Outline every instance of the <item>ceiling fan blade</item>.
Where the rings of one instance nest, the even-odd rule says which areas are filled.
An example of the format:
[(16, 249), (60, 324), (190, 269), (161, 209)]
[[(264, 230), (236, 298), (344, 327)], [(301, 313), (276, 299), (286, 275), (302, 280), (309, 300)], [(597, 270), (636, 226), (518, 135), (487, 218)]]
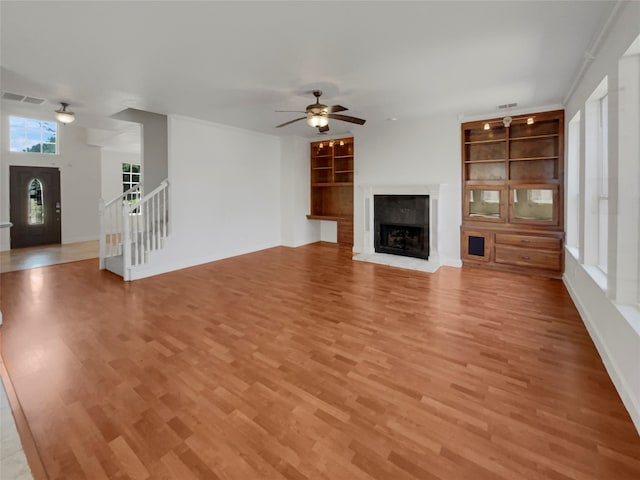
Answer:
[(326, 115), (329, 118), (343, 121), (357, 124), (362, 125), (366, 122), (366, 120), (355, 117), (344, 115), (330, 113)]
[(290, 124), (298, 121), (303, 120), (307, 118), (308, 117), (304, 116), (284, 123), (276, 126), (275, 128), (279, 128)]
[(328, 113), (333, 113), (340, 112), (348, 110), (349, 109), (340, 105), (335, 105), (333, 106), (328, 107), (327, 112)]
[(324, 133), (329, 131), (330, 130), (329, 125), (328, 125), (321, 127), (317, 127), (319, 133)]

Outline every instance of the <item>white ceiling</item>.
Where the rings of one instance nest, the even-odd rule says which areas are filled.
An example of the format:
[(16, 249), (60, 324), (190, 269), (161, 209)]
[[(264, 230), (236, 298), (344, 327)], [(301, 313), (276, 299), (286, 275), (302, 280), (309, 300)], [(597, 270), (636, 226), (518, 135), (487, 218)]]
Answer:
[(29, 108), (51, 112), (59, 101), (69, 101), (80, 125), (95, 128), (120, 128), (109, 116), (128, 107), (160, 113), (180, 114), (275, 135), (313, 135), (315, 131), (302, 122), (279, 129), (273, 127), (297, 116), (274, 110), (301, 110), (312, 101), (311, 89), (322, 88), (324, 103), (349, 106), (348, 114), (368, 119), (363, 127), (332, 120), (332, 133), (362, 129), (395, 116), (399, 122), (446, 114), (470, 116), (497, 113), (496, 105), (518, 101), (519, 109), (561, 104), (582, 66), (585, 56), (616, 3), (611, 1), (532, 1), (335, 2), (331, 1), (285, 2), (258, 1), (82, 2), (1, 2), (1, 90), (48, 99), (46, 104)]

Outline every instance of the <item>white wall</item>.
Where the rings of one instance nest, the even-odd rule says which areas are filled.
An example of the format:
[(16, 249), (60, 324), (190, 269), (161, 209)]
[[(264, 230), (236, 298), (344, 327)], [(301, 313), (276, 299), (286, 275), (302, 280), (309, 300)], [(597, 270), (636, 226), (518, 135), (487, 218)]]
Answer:
[(101, 156), (101, 196), (105, 201), (109, 201), (122, 193), (122, 163), (136, 164), (141, 165), (141, 156), (137, 153), (120, 152), (116, 151), (102, 149)]
[(147, 271), (141, 272), (143, 277), (281, 245), (281, 225), (280, 138), (179, 116), (169, 116), (169, 169), (170, 233), (165, 250), (161, 251)]
[(320, 221), (309, 220), (305, 217), (310, 211), (310, 172), (309, 161), (310, 143), (308, 139), (296, 136), (288, 136), (281, 139), (281, 231), (282, 245), (286, 246), (295, 247), (320, 240)]
[(370, 126), (355, 133), (354, 246), (354, 252), (363, 252), (364, 210), (363, 185), (422, 185), (445, 184), (440, 193), (440, 230), (437, 238), (441, 264), (460, 265), (460, 241), (459, 232), (461, 221), (461, 202), (460, 185), (461, 181), (460, 122), (456, 116), (449, 116), (416, 121), (390, 121)]
[[(85, 129), (73, 124), (58, 127), (59, 155), (46, 155), (34, 153), (14, 153), (9, 151), (9, 115), (16, 115), (53, 121), (53, 107), (49, 119), (35, 113), (26, 106), (5, 101), (2, 105), (2, 156), (0, 160), (0, 217), (2, 221), (9, 219), (9, 167), (13, 165), (48, 167), (58, 167), (60, 171), (62, 215), (61, 228), (62, 243), (70, 243), (97, 239), (99, 234), (98, 204), (100, 195), (100, 148), (85, 145)], [(0, 249), (9, 250), (10, 240), (9, 229), (1, 229)]]
[[(571, 119), (578, 112), (585, 116), (585, 104), (591, 94), (604, 78), (608, 76), (609, 112), (609, 205), (609, 266), (606, 284), (607, 288), (603, 290), (593, 267), (584, 264), (567, 249), (564, 281), (574, 300), (615, 385), (638, 430), (640, 430), (640, 310), (637, 303), (638, 257), (638, 230), (640, 226), (639, 215), (625, 213), (625, 209), (637, 208), (639, 200), (637, 185), (639, 181), (637, 164), (640, 160), (637, 148), (632, 152), (627, 149), (618, 149), (619, 140), (624, 134), (624, 127), (618, 124), (619, 113), (624, 109), (640, 107), (629, 103), (620, 103), (624, 97), (624, 86), (619, 83), (619, 59), (640, 33), (640, 2), (623, 2), (591, 63), (566, 103), (566, 118)], [(628, 282), (628, 275), (635, 275), (635, 296), (625, 293), (629, 288), (620, 289)], [(589, 212), (583, 194), (580, 205), (580, 219), (584, 219)], [(581, 164), (580, 169), (584, 172), (585, 160), (584, 146), (589, 143), (582, 140)], [(583, 251), (590, 238), (581, 235), (579, 250)], [(580, 187), (582, 193), (586, 182), (583, 174)], [(630, 233), (636, 241), (630, 242), (626, 240)]]

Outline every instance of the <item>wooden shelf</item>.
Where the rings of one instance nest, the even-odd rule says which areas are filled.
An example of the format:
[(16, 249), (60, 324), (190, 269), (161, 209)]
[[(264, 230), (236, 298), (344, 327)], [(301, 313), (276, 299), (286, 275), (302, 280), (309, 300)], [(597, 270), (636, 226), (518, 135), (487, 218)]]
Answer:
[(352, 216), (346, 215), (335, 216), (331, 215), (317, 215), (307, 214), (306, 217), (311, 220), (325, 220), (329, 221), (348, 220), (352, 219)]
[(510, 137), (510, 141), (531, 140), (531, 139), (550, 138), (557, 137), (560, 135), (558, 134), (546, 134), (544, 135), (527, 136), (519, 137)]
[(325, 170), (329, 169), (329, 170), (333, 168), (330, 166), (326, 166), (328, 167), (312, 167), (313, 170)]
[(503, 162), (507, 160), (506, 158), (501, 158), (503, 159), (496, 159), (476, 160), (467, 160), (463, 162), (467, 164), (478, 163), (496, 163)]
[(550, 184), (554, 185), (560, 183), (560, 179), (546, 179), (542, 180), (534, 179), (512, 179), (507, 182), (510, 185), (533, 184)]
[(475, 145), (480, 144), (495, 143), (506, 142), (506, 138), (502, 138), (498, 139), (490, 139), (486, 140), (470, 141), (465, 141), (464, 144), (467, 145)]
[(333, 159), (353, 158), (353, 155), (334, 155)]
[(527, 161), (548, 160), (552, 160), (557, 159), (560, 157), (558, 156), (547, 156), (543, 157), (535, 157), (517, 158), (513, 158), (507, 159), (510, 161)]
[(329, 183), (312, 183), (311, 186), (314, 187), (342, 187), (342, 186), (346, 187), (353, 186), (353, 182), (331, 182)]

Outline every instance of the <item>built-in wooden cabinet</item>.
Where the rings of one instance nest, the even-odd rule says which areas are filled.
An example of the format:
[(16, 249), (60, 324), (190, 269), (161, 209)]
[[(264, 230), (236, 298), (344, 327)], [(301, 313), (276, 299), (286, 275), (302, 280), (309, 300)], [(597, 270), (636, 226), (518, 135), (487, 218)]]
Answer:
[(352, 137), (347, 138), (328, 140), (310, 143), (310, 166), (311, 190), (310, 213), (307, 217), (312, 219), (337, 221), (337, 238), (339, 246), (353, 246), (353, 192), (354, 170), (354, 142)]
[(563, 193), (564, 112), (560, 110), (513, 117), (510, 124), (501, 118), (490, 119), (462, 124), (462, 217), (461, 254), (464, 264), (557, 277), (562, 275), (564, 262), (562, 245), (564, 240)]

